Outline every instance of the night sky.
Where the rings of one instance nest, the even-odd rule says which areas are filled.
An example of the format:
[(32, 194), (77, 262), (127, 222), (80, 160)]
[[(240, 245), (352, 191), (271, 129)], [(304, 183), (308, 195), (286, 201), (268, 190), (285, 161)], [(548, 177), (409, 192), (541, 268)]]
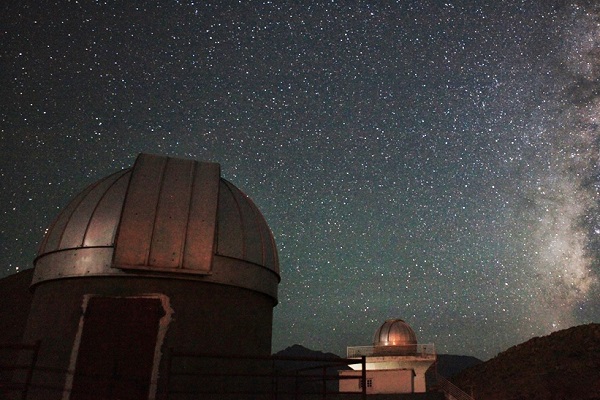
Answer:
[(421, 343), (435, 343), (438, 352), (471, 355), (487, 359), (513, 345), (559, 329), (600, 320), (600, 7), (596, 1), (479, 1), (317, 2), (283, 1), (242, 2), (210, 1), (58, 1), (19, 0), (3, 2), (0, 12), (0, 266), (3, 276), (30, 267), (45, 229), (75, 194), (104, 176), (131, 165), (140, 151), (221, 163), (222, 175), (252, 197), (269, 222), (278, 246), (282, 272), (279, 303), (274, 312), (273, 351), (295, 344), (343, 355), (347, 345), (370, 345), (376, 328), (387, 318), (403, 318), (414, 328)]

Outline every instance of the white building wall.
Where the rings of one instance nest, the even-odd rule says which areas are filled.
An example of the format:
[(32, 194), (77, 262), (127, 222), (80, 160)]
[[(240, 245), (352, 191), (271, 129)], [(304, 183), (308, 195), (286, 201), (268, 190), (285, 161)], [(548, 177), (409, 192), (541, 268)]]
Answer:
[[(404, 393), (415, 393), (414, 380), (414, 370), (404, 369), (388, 370), (375, 370), (367, 371), (367, 394), (381, 394)], [(355, 377), (358, 379), (340, 379), (339, 384), (339, 392), (358, 392), (362, 390), (360, 378), (362, 374), (361, 371), (340, 371), (341, 377)]]

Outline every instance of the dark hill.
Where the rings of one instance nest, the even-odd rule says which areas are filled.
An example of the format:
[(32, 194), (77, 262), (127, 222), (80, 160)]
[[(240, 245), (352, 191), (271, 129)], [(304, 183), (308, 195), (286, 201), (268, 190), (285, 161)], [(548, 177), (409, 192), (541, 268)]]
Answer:
[(436, 369), (439, 374), (447, 378), (450, 378), (467, 368), (483, 363), (483, 361), (475, 357), (469, 356), (456, 355), (446, 354), (438, 354), (436, 364), (431, 367)]
[[(326, 353), (309, 349), (300, 345), (296, 344), (274, 354), (276, 356), (289, 357), (299, 359), (295, 361), (289, 360), (280, 360), (275, 363), (278, 371), (282, 373), (299, 369), (303, 370), (313, 368), (320, 365), (327, 365), (315, 359), (333, 361), (340, 359), (340, 357), (332, 353)], [(439, 354), (437, 358), (437, 363), (433, 365), (427, 372), (427, 378), (428, 382), (435, 382), (436, 372), (445, 377), (450, 378), (466, 368), (476, 365), (481, 364), (481, 360), (474, 357), (468, 356), (444, 354)], [(328, 369), (328, 373), (336, 374), (335, 370), (348, 369), (348, 366), (336, 364), (336, 366)], [(335, 385), (331, 384), (330, 390), (335, 390)]]
[(312, 350), (300, 345), (296, 344), (274, 354), (277, 356), (296, 357), (320, 358), (325, 359), (339, 359), (340, 357), (332, 353), (325, 353), (318, 351)]
[[(335, 362), (341, 358), (333, 353), (324, 353), (320, 351), (315, 351), (296, 344), (274, 354), (275, 356), (284, 358), (276, 361), (275, 364), (276, 374), (279, 376), (278, 381), (279, 386), (290, 389), (296, 387), (301, 393), (320, 393), (322, 389), (321, 377), (325, 374), (331, 376), (326, 385), (329, 392), (337, 391), (337, 371), (340, 369), (350, 369), (345, 365)], [(294, 378), (300, 378), (298, 381)]]
[(476, 400), (515, 400), (519, 399), (536, 400), (559, 400), (576, 399), (583, 400), (600, 399), (600, 324), (588, 324), (559, 331), (543, 337), (536, 337), (516, 346), (510, 348), (488, 361), (464, 370), (451, 380), (469, 394), (472, 390)]

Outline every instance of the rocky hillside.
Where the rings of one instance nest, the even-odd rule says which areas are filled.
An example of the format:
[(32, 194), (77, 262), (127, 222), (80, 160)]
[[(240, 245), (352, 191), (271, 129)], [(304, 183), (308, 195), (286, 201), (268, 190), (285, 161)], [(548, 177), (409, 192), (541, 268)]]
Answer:
[(506, 350), (487, 362), (466, 369), (451, 380), (468, 393), (473, 393), (476, 400), (545, 400), (578, 399), (583, 400), (600, 399), (600, 324), (588, 324), (559, 331), (543, 337), (537, 337)]

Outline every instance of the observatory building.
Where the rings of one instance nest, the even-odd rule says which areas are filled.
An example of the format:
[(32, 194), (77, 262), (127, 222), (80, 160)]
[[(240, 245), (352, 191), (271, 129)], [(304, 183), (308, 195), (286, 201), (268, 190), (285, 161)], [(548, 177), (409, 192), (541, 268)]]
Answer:
[(22, 336), (23, 343), (41, 343), (27, 399), (156, 399), (161, 392), (170, 349), (226, 355), (269, 356), (271, 349), (273, 307), (277, 304), (277, 290), (280, 279), (278, 256), (273, 236), (262, 214), (248, 197), (231, 183), (221, 177), (219, 164), (141, 154), (133, 166), (98, 181), (73, 198), (48, 229), (41, 244), (31, 279), (31, 305)]
[[(436, 354), (433, 344), (418, 344), (416, 335), (411, 326), (401, 319), (391, 319), (385, 321), (375, 332), (372, 346), (356, 346), (347, 348), (347, 358), (354, 358), (365, 357), (366, 364), (366, 394), (426, 393), (425, 372), (436, 360)], [(340, 392), (352, 392), (362, 388), (362, 380), (358, 379), (363, 373), (361, 364), (350, 364), (352, 370), (340, 371), (340, 380), (339, 386)]]

